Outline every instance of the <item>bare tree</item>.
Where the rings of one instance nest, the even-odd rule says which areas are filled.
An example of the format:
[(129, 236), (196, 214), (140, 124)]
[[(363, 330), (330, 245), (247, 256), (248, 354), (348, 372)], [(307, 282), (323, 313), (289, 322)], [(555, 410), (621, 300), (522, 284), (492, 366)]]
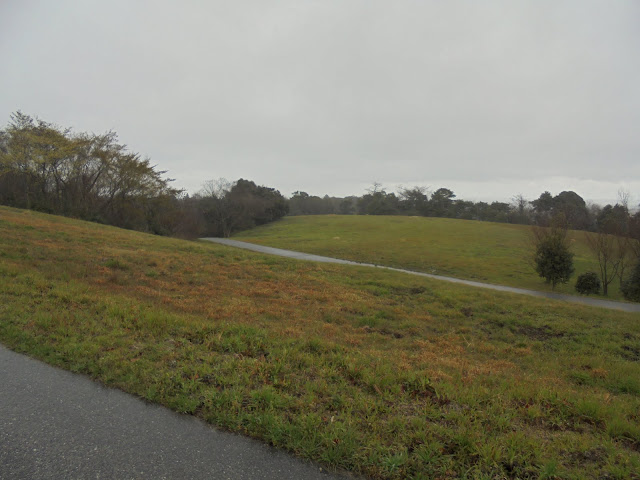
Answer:
[(209, 235), (229, 237), (236, 225), (235, 224), (240, 221), (244, 212), (239, 212), (233, 209), (228, 197), (234, 185), (234, 184), (223, 178), (215, 180), (209, 180), (204, 183), (202, 188), (198, 195), (203, 213), (207, 226), (205, 234)]
[(621, 237), (603, 232), (587, 232), (585, 234), (588, 246), (598, 261), (604, 296), (608, 295), (608, 286), (613, 280), (617, 276), (626, 254)]
[(627, 236), (617, 236), (616, 238), (618, 258), (619, 260), (619, 266), (617, 274), (621, 288), (625, 279), (625, 275), (629, 267), (633, 265), (636, 259), (635, 250), (637, 241)]
[(511, 207), (513, 214), (511, 218), (513, 219), (514, 223), (522, 224), (526, 224), (530, 223), (531, 215), (531, 205), (529, 201), (521, 194), (517, 194), (511, 198)]
[(622, 188), (620, 188), (617, 193), (618, 197), (618, 204), (625, 208), (626, 211), (630, 210), (629, 209), (630, 198), (631, 196), (629, 191)]

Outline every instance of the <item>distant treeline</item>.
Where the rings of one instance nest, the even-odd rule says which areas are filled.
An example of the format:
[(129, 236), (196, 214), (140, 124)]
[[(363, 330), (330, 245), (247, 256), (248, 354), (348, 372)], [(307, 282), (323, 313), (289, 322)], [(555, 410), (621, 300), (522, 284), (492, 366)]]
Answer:
[(594, 204), (588, 205), (581, 196), (572, 191), (564, 191), (555, 196), (548, 192), (542, 193), (539, 198), (528, 202), (522, 195), (514, 196), (512, 203), (500, 202), (485, 203), (456, 199), (454, 192), (446, 188), (439, 188), (432, 193), (425, 187), (401, 188), (398, 193), (389, 193), (378, 184), (374, 184), (364, 196), (352, 196), (344, 198), (311, 196), (304, 192), (295, 192), (289, 200), (289, 215), (337, 214), (380, 215), (406, 215), (463, 219), (530, 225), (549, 226), (553, 220), (561, 219), (562, 223), (569, 228), (590, 231), (603, 231), (624, 235), (637, 232), (640, 227), (640, 212), (630, 213), (628, 205), (628, 195), (621, 192), (619, 202), (614, 205), (599, 206)]
[(425, 187), (402, 188), (396, 193), (388, 192), (376, 183), (364, 195), (341, 198), (313, 196), (301, 191), (296, 192), (288, 199), (275, 189), (243, 179), (232, 182), (221, 180), (207, 182), (197, 194), (189, 196), (184, 191), (170, 186), (172, 182), (147, 159), (119, 144), (115, 133), (96, 134), (76, 133), (16, 111), (6, 127), (0, 131), (0, 204), (63, 215), (163, 235), (187, 237), (212, 236), (228, 236), (237, 231), (274, 221), (286, 215), (340, 214), (345, 215), (415, 215), (547, 226), (554, 219), (560, 218), (570, 228), (604, 232), (640, 238), (640, 213), (630, 214), (628, 206), (628, 195), (622, 195), (617, 205), (588, 205), (576, 192), (566, 191), (554, 196), (544, 191), (537, 200), (529, 201), (519, 195), (510, 202), (474, 202), (457, 199), (453, 191), (443, 187), (431, 192)]

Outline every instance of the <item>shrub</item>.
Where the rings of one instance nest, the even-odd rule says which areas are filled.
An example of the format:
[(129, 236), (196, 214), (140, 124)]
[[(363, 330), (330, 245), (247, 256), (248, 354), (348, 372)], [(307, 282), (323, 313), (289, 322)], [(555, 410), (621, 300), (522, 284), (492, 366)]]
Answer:
[(600, 294), (601, 283), (598, 274), (590, 271), (579, 275), (576, 282), (575, 289), (581, 294), (589, 295), (590, 294)]
[(638, 302), (640, 301), (640, 262), (638, 262), (634, 268), (630, 276), (627, 280), (622, 283), (621, 290), (623, 295), (625, 299)]
[(546, 232), (539, 236), (536, 247), (535, 262), (536, 272), (542, 277), (555, 288), (557, 283), (566, 283), (569, 279), (574, 270), (573, 265), (573, 255), (570, 251), (566, 239), (566, 230), (557, 229), (553, 229), (549, 232)]

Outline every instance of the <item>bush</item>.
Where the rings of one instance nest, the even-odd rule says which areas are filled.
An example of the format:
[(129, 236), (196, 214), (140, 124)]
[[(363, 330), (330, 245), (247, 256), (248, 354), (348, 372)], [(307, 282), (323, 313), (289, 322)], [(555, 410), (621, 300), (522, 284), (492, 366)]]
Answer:
[(557, 283), (567, 283), (574, 270), (573, 265), (573, 255), (569, 250), (568, 244), (566, 240), (566, 231), (560, 229), (541, 235), (536, 246), (535, 263), (536, 271), (547, 283), (551, 283), (553, 289)]
[(640, 262), (638, 262), (634, 268), (630, 276), (627, 280), (622, 283), (621, 290), (623, 295), (625, 299), (632, 301), (640, 302)]
[(575, 287), (576, 290), (581, 294), (589, 295), (590, 294), (600, 294), (601, 283), (598, 275), (594, 272), (587, 272), (578, 276)]

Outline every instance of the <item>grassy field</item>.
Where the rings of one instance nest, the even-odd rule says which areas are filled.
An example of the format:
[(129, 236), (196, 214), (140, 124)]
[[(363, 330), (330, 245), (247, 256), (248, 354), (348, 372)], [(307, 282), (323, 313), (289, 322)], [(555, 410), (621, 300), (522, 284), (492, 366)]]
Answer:
[(392, 272), (335, 265), (303, 263), (251, 253), (212, 244), (169, 239), (0, 206), (0, 340), (12, 348), (180, 411), (190, 413), (228, 430), (244, 433), (323, 464), (379, 478), (637, 478), (640, 470), (640, 316), (465, 287)]
[[(325, 215), (321, 216), (295, 216), (236, 235), (234, 239), (310, 253), (491, 283), (547, 291), (552, 289), (536, 273), (532, 261), (533, 250), (530, 227), (497, 223), (438, 218), (395, 216), (346, 216)], [(557, 292), (577, 294), (574, 287), (577, 276), (589, 270), (599, 272), (598, 265), (588, 248), (583, 231), (569, 231), (569, 239), (574, 257), (575, 272), (568, 284), (555, 286)], [(622, 300), (617, 279), (610, 284), (608, 298)]]

